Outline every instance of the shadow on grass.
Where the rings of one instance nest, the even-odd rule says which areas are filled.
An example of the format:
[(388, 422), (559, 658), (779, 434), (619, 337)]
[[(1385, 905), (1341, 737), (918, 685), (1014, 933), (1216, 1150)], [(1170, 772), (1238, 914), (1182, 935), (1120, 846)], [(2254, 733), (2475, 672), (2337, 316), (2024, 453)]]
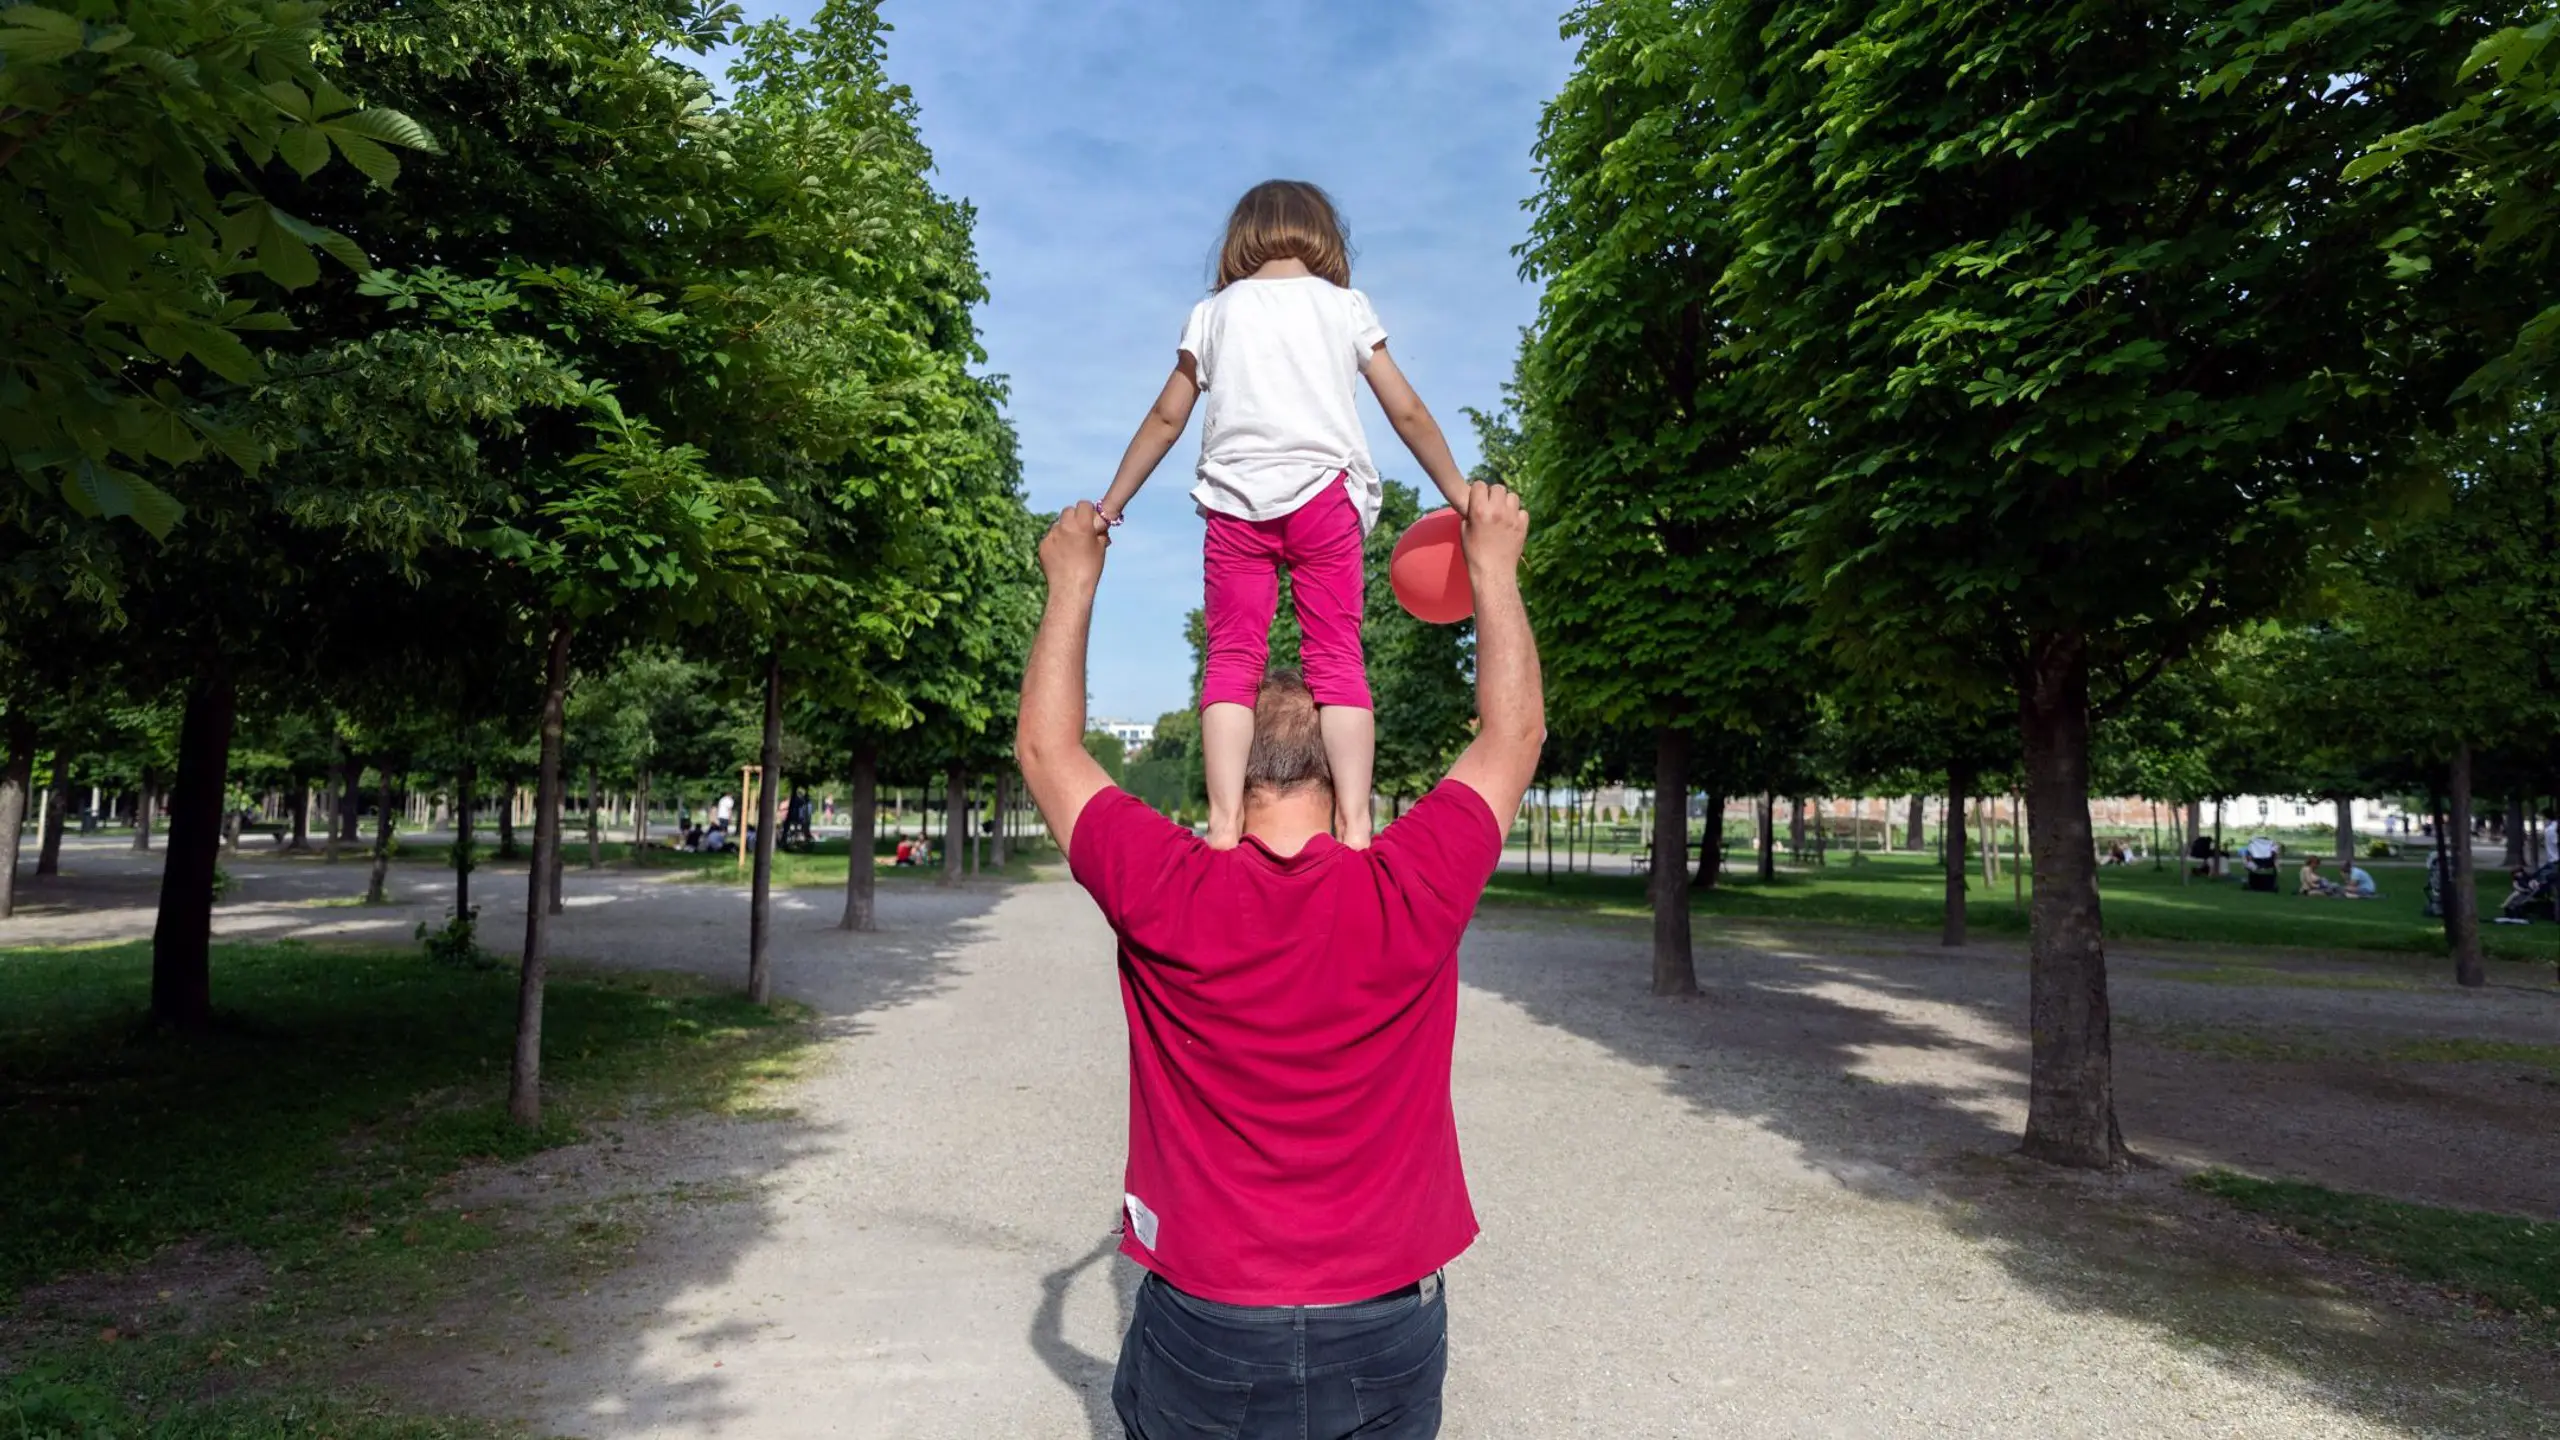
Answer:
[[(2412, 1316), (2334, 1267), (2259, 1232), (2154, 1169), (2119, 1177), (2066, 1173), (2015, 1157), (2025, 1098), (2027, 978), (2015, 945), (1949, 952), (1910, 943), (1886, 954), (1838, 954), (1833, 934), (1737, 919), (1705, 927), (1698, 958), (1702, 997), (1669, 1001), (1648, 997), (1649, 939), (1638, 925), (1517, 910), (1487, 910), (1464, 958), (1466, 982), (1648, 1070), (1662, 1090), (1706, 1115), (1738, 1118), (1790, 1142), (1804, 1160), (1854, 1192), (1890, 1201), (1937, 1195), (1928, 1212), (2057, 1310), (2130, 1318), (2240, 1374), (2284, 1373), (2336, 1406), (2410, 1433), (2506, 1436), (2551, 1431), (2560, 1377), (2511, 1348)], [(2181, 1127), (2183, 1145), (2215, 1159), (2210, 1125)], [(2442, 1316), (2460, 1308), (2423, 1295), (2416, 1308)], [(2238, 1061), (2196, 1083), (2246, 1075)], [(2460, 1127), (2475, 1118), (2447, 1112), (2440, 1123)], [(2560, 1090), (2543, 1117), (2560, 1121)]]
[[(648, 1247), (648, 1281), (668, 1295), (720, 1284), (773, 1226), (763, 1179), (845, 1138), (762, 1099), (810, 1039), (863, 1032), (875, 1014), (941, 990), (955, 956), (1005, 891), (992, 885), (884, 896), (882, 933), (850, 936), (816, 914), (778, 903), (773, 961), (785, 1004), (769, 1013), (738, 996), (743, 945), (724, 910), (705, 921), (680, 906), (615, 905), (564, 916), (545, 1019), (546, 1126), (531, 1134), (507, 1125), (502, 1107), (516, 991), (513, 970), (437, 967), (410, 948), (225, 943), (213, 972), (220, 1023), (204, 1036), (173, 1036), (146, 1023), (146, 945), (0, 951), (0, 1316), (0, 1370), (25, 1377), (0, 1406), (138, 1404), (188, 1434), (318, 1434), (274, 1415), (324, 1416), (347, 1439), (480, 1432), (477, 1423), (388, 1418), (332, 1398), (348, 1373), (434, 1407), (504, 1413), (516, 1398), (487, 1394), (470, 1372), (492, 1351), (535, 1353), (563, 1342), (544, 1328), (562, 1301), (631, 1263), (659, 1219), (690, 1205), (682, 1248)], [(635, 1425), (743, 1423), (721, 1377), (671, 1377), (634, 1363), (615, 1387)], [(635, 1122), (708, 1110), (746, 1116), (697, 1175), (615, 1161)], [(592, 1193), (552, 1196), (543, 1182), (584, 1167)], [(95, 1433), (123, 1433), (141, 1418), (115, 1413)], [(492, 1186), (523, 1191), (477, 1202), (456, 1195)]]

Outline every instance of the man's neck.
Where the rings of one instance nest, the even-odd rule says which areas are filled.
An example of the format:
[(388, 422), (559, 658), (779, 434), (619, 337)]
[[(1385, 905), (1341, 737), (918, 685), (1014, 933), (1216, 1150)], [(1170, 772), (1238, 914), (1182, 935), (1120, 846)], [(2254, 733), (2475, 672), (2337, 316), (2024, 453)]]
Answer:
[(1245, 801), (1241, 832), (1283, 859), (1299, 854), (1316, 836), (1330, 836), (1333, 805), (1330, 794), (1321, 792), (1266, 796), (1249, 792)]

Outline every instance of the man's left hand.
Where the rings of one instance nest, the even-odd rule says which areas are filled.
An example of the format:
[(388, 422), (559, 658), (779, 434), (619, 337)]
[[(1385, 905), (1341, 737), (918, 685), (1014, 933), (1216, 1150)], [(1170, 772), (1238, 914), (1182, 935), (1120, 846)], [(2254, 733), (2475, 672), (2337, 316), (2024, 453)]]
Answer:
[(1051, 590), (1092, 590), (1098, 585), (1109, 541), (1108, 526), (1101, 521), (1097, 508), (1090, 501), (1081, 501), (1060, 514), (1040, 543), (1039, 558)]

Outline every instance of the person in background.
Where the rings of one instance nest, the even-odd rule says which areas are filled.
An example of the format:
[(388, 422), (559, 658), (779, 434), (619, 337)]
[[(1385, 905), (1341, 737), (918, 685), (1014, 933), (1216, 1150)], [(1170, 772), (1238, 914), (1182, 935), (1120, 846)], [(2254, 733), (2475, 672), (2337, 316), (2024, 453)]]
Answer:
[(2372, 874), (2351, 860), (2348, 864), (2340, 889), (2343, 898), (2356, 899), (2373, 898), (2379, 893)]
[(2322, 877), (2320, 857), (2316, 854), (2306, 855), (2299, 873), (2297, 896), (2328, 896), (2336, 893), (2336, 887)]

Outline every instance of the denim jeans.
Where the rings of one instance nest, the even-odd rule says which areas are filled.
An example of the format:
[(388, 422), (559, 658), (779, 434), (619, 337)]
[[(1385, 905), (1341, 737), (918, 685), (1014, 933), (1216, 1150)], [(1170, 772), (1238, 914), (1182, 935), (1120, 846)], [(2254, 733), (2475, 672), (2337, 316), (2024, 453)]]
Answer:
[(1439, 1432), (1446, 1363), (1446, 1303), (1437, 1275), (1423, 1284), (1423, 1293), (1332, 1307), (1237, 1307), (1190, 1297), (1151, 1273), (1140, 1286), (1113, 1384), (1113, 1399), (1129, 1440), (1348, 1440), (1429, 1440)]

